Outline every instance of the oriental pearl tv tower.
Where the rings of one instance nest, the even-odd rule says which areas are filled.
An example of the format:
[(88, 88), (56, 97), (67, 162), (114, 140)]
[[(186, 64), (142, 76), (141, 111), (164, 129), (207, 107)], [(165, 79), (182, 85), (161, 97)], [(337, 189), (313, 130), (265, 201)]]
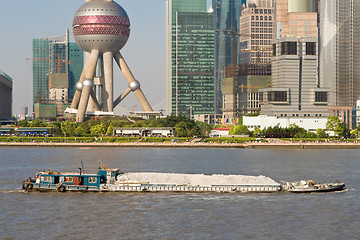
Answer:
[[(76, 85), (76, 90), (71, 107), (73, 110), (77, 108), (76, 117), (78, 122), (84, 122), (86, 112), (94, 112), (99, 111), (105, 115), (113, 112), (113, 109), (132, 91), (140, 103), (145, 112), (154, 112), (140, 87), (140, 84), (134, 77), (120, 52), (128, 40), (130, 33), (130, 22), (127, 14), (121, 6), (112, 0), (85, 0), (85, 2), (77, 11), (73, 20), (73, 34), (77, 43), (85, 52), (85, 65), (79, 81)], [(128, 88), (116, 99), (113, 98), (113, 60), (114, 58), (123, 74), (128, 84)], [(97, 82), (95, 85), (102, 87), (97, 92), (94, 85), (94, 77)], [(97, 65), (99, 65), (98, 71), (99, 77), (95, 78)]]

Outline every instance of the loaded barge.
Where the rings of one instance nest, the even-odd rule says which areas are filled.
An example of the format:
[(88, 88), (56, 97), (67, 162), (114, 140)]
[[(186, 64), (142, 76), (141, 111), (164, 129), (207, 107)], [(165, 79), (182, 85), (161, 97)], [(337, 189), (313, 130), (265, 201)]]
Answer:
[[(81, 192), (225, 192), (237, 192), (246, 193), (250, 192), (267, 193), (284, 191), (295, 192), (300, 192), (301, 188), (305, 188), (305, 193), (311, 189), (315, 191), (315, 187), (299, 185), (295, 188), (295, 184), (286, 182), (278, 183), (270, 178), (263, 176), (225, 175), (182, 174), (168, 173), (151, 173), (141, 172), (137, 173), (133, 172), (126, 173), (120, 172), (120, 169), (110, 169), (103, 167), (95, 174), (85, 174), (80, 167), (80, 173), (44, 171), (40, 171), (36, 173), (35, 177), (29, 178), (23, 182), (23, 189), (28, 192), (34, 191)], [(337, 188), (336, 190), (341, 190), (345, 187), (344, 183), (341, 188)], [(320, 189), (325, 191), (325, 188)], [(335, 191), (335, 189), (329, 191)]]

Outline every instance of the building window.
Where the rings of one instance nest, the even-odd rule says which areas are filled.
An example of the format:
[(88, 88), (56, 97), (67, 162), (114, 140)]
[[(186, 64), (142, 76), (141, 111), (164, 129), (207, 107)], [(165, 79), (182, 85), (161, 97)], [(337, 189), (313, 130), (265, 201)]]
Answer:
[(297, 42), (282, 42), (281, 45), (281, 55), (297, 55)]
[(297, 42), (286, 42), (286, 55), (297, 55)]
[(273, 49), (272, 54), (274, 56), (276, 56), (276, 44), (273, 44), (272, 47), (272, 51)]
[(260, 92), (259, 95), (259, 101), (262, 102), (263, 102), (263, 92)]
[(314, 42), (306, 42), (306, 55), (316, 55), (316, 43)]
[(281, 42), (281, 55), (285, 55), (286, 53), (286, 43), (285, 42)]
[(272, 92), (268, 92), (268, 101), (271, 102), (287, 102), (287, 92), (285, 91), (270, 91)]
[(315, 92), (315, 102), (324, 102), (324, 103), (328, 101), (327, 98), (327, 94), (328, 96), (327, 92)]

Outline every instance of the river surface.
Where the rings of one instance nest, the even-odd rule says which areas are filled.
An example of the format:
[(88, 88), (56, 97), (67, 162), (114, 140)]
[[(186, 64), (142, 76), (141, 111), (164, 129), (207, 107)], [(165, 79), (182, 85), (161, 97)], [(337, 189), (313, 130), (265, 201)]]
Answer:
[[(360, 150), (279, 150), (223, 149), (99, 148), (69, 148), (1, 147), (0, 155), (0, 239), (328, 239), (360, 239)], [(99, 161), (109, 167), (120, 168), (124, 171), (139, 171), (185, 173), (264, 175), (278, 181), (292, 181), (312, 179), (317, 182), (333, 182), (337, 179), (346, 183), (348, 190), (336, 193), (305, 194), (275, 193), (268, 194), (246, 193), (98, 193), (26, 193), (21, 190), (22, 180), (34, 175), (37, 170), (77, 171), (83, 159), (85, 172), (95, 172)]]

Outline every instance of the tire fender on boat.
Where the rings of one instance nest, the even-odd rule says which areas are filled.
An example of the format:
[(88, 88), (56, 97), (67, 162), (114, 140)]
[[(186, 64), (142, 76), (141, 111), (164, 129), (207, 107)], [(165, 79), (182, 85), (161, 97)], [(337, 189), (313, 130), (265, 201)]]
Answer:
[(59, 186), (58, 189), (59, 192), (65, 192), (66, 189), (65, 184), (64, 186), (63, 184)]
[(33, 185), (34, 184), (30, 183), (29, 184), (28, 183), (26, 187), (27, 191), (31, 191), (33, 189)]

